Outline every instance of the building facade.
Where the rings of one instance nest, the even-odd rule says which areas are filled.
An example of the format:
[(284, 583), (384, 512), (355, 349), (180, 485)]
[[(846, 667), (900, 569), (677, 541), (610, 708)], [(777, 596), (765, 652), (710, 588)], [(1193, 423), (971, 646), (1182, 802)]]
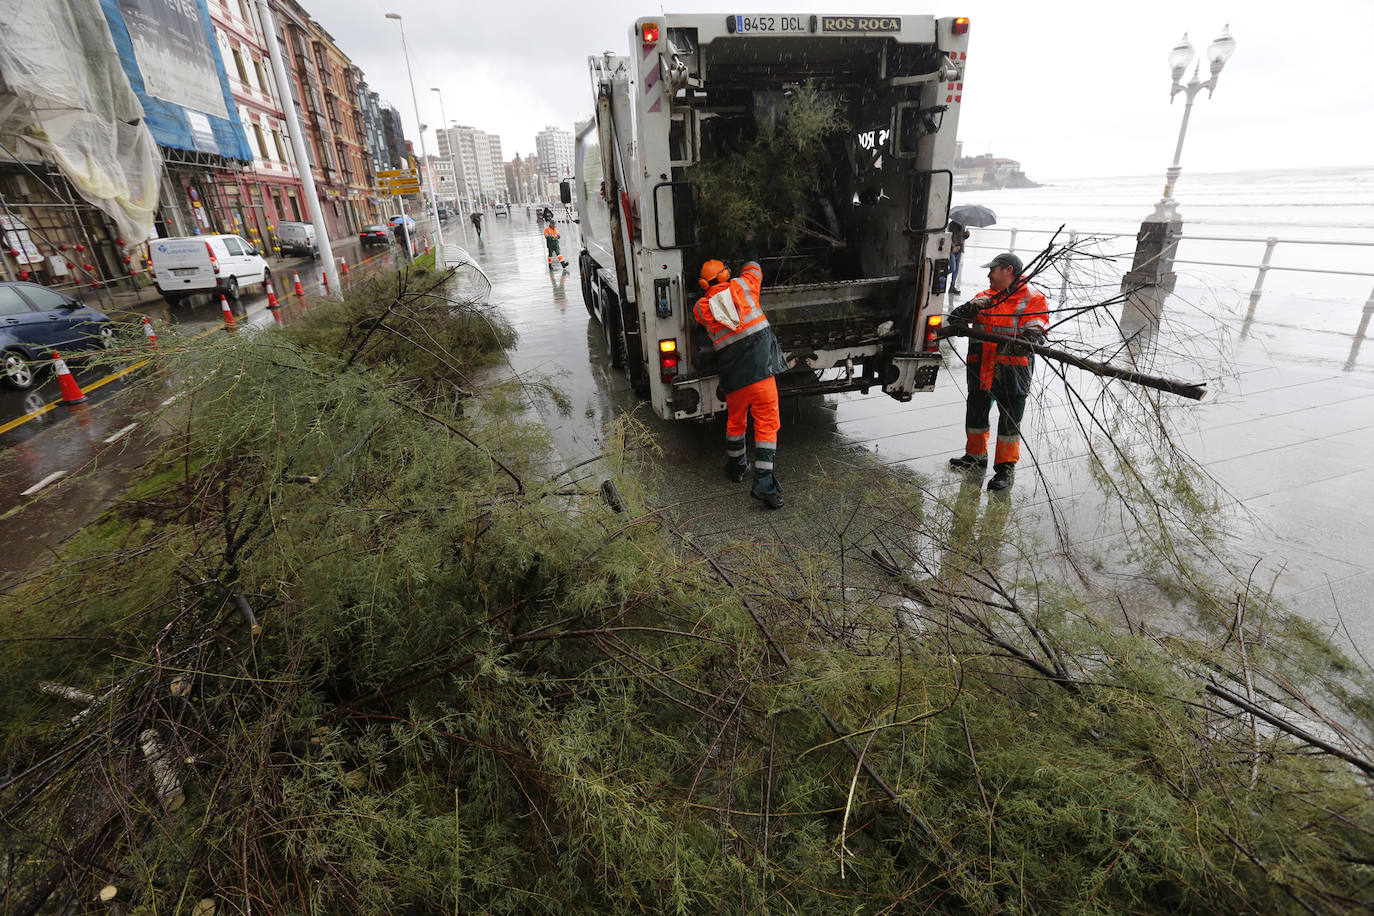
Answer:
[(275, 249), (273, 230), (278, 222), (307, 219), (303, 188), (284, 119), (283, 97), (272, 76), (270, 61), (263, 37), (263, 25), (257, 4), (244, 1), (231, 4), (213, 3), (207, 5), (239, 117), (254, 155), (252, 164), (241, 170), (226, 170), (215, 183), (220, 193), (214, 203), (223, 209), (221, 227), (254, 241), (263, 250)]
[(574, 144), (572, 132), (550, 125), (536, 135), (536, 152), (540, 165), (541, 173), (555, 182), (572, 176), (574, 169)]
[(465, 212), (510, 201), (501, 149), (500, 137), (468, 126), (460, 126), (437, 131), (440, 157), (452, 161), (459, 200), (459, 209)]
[(376, 222), (382, 213), (356, 89), (363, 75), (335, 44), (332, 37), (293, 0), (272, 0), (280, 28), (279, 36), (290, 73), (293, 100), (305, 130), (313, 175), (326, 227), (331, 238), (355, 234), (361, 226)]

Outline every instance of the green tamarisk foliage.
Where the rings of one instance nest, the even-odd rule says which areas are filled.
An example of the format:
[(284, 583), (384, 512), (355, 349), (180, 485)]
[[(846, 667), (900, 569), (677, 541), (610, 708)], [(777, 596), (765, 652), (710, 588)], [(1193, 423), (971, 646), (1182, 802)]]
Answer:
[(843, 98), (807, 83), (790, 88), (774, 108), (760, 104), (748, 126), (737, 128), (747, 138), (733, 144), (721, 144), (731, 150), (694, 166), (687, 172), (699, 199), (697, 237), (712, 250), (710, 254), (732, 263), (746, 256), (751, 242), (772, 255), (789, 256), (806, 237), (831, 230), (824, 217), (838, 163), (829, 142), (848, 130)]
[[(770, 546), (698, 542), (675, 535), (649, 501), (654, 452), (632, 419), (611, 430), (607, 464), (626, 511), (613, 511), (598, 486), (547, 469), (541, 434), (487, 403), (462, 352), (481, 365), (507, 340), (494, 316), (459, 307), (425, 311), (409, 289), (374, 288), (292, 335), (206, 341), (160, 357), (187, 389), (165, 418), (173, 429), (142, 481), (53, 566), (2, 601), (11, 636), (0, 645), (0, 712), (5, 762), (0, 788), (5, 912), (78, 910), (106, 883), (121, 888), (123, 913), (185, 912), (207, 898), (223, 913), (1040, 913), (1361, 911), (1373, 904), (1374, 812), (1355, 737), (1351, 764), (1217, 702), (1208, 683), (1246, 694), (1243, 674), (1275, 671), (1284, 647), (1254, 637), (1274, 616), (1262, 606), (1225, 638), (1202, 643), (1102, 625), (1064, 583), (1024, 583), (997, 560), (986, 527), (896, 475), (861, 491), (889, 516), (882, 542)], [(1253, 693), (1275, 714), (1292, 717), (1299, 689), (1332, 673), (1315, 665), (1266, 680)], [(1335, 714), (1364, 708), (1364, 684), (1351, 677), (1322, 701)], [(79, 687), (95, 699), (82, 707), (33, 688), (42, 681)], [(186, 802), (174, 808), (150, 758), (166, 762)], [(465, 398), (445, 397), (430, 371), (465, 388)]]

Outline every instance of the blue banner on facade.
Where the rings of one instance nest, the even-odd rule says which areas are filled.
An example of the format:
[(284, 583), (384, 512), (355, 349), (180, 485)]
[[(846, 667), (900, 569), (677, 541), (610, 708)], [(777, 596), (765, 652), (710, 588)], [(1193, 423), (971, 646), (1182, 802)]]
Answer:
[(165, 147), (214, 154), (247, 163), (254, 158), (234, 103), (205, 0), (99, 0), (123, 67), (145, 110), (145, 120), (158, 144)]

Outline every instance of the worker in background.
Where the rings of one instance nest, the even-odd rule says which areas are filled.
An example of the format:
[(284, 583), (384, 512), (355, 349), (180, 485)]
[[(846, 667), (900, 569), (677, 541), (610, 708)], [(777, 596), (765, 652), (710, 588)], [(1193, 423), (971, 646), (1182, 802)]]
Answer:
[(745, 444), (748, 416), (754, 419), (754, 477), (750, 495), (774, 510), (783, 506), (782, 488), (774, 472), (780, 416), (775, 376), (787, 368), (781, 348), (760, 305), (762, 270), (756, 260), (749, 260), (734, 280), (723, 262), (712, 258), (702, 265), (698, 282), (704, 294), (695, 305), (694, 316), (708, 333), (717, 356), (720, 384), (727, 406), (725, 474), (731, 481), (742, 482), (749, 471)]
[(548, 253), (548, 268), (551, 272), (554, 267), (554, 259), (556, 256), (565, 272), (568, 268), (568, 263), (561, 254), (560, 243), (560, 234), (552, 219), (549, 219), (543, 231)]
[[(1013, 485), (1015, 466), (1020, 456), (1021, 427), (1032, 376), (1034, 358), (1029, 349), (1013, 344), (997, 344), (970, 339), (966, 365), (967, 394), (965, 454), (949, 461), (953, 468), (967, 472), (987, 469), (991, 406), (995, 400), (999, 415), (993, 477), (987, 486), (989, 491), (1001, 491)], [(1009, 336), (1035, 343), (1044, 342), (1048, 327), (1048, 308), (1045, 296), (1028, 285), (1022, 274), (1023, 264), (1016, 255), (1002, 252), (982, 267), (988, 268), (989, 288), (951, 312), (950, 325)]]
[[(948, 225), (948, 230), (951, 234), (951, 245), (947, 276), (949, 292), (953, 295), (959, 295), (960, 291), (957, 287), (958, 277), (966, 241), (971, 233), (958, 221), (951, 220)], [(944, 293), (944, 283), (942, 280), (941, 287), (938, 292)]]

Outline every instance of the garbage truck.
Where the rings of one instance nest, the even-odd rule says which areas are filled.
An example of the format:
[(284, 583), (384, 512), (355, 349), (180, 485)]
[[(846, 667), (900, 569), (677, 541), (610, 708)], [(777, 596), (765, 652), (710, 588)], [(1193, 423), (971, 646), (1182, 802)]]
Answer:
[(740, 254), (721, 251), (705, 227), (719, 205), (699, 178), (703, 170), (725, 163), (778, 117), (789, 97), (806, 90), (838, 113), (842, 131), (822, 138), (823, 160), (814, 170), (798, 233), (781, 242), (774, 226), (760, 226), (755, 240), (765, 279), (761, 303), (779, 339), (790, 369), (777, 379), (782, 395), (880, 390), (900, 402), (934, 388), (941, 363), (937, 333), (943, 316), (941, 287), (951, 248), (947, 225), (969, 33), (968, 19), (911, 15), (693, 15), (646, 16), (632, 24), (629, 55), (602, 54), (588, 59), (595, 108), (592, 117), (576, 125), (574, 182), (563, 190), (580, 215), (582, 297), (606, 340), (611, 363), (664, 419), (705, 419), (725, 409), (710, 341), (693, 319), (700, 265), (709, 258), (734, 258), (733, 270), (742, 267)]

